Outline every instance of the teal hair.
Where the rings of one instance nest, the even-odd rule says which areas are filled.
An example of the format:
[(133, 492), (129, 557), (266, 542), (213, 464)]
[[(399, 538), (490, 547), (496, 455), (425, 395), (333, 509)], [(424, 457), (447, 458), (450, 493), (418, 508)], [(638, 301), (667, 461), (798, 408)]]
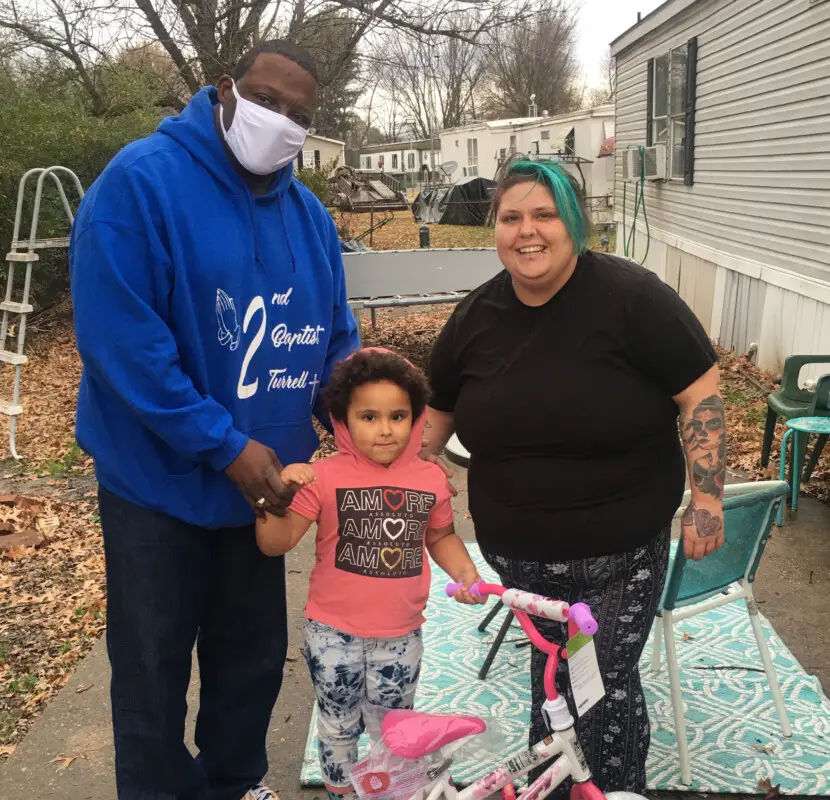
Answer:
[(558, 213), (565, 226), (574, 248), (575, 253), (580, 254), (587, 250), (589, 237), (588, 222), (573, 181), (560, 162), (552, 160), (531, 161), (527, 160), (516, 160), (509, 167), (501, 182), (499, 188), (513, 176), (526, 176), (529, 180), (546, 187), (552, 194)]

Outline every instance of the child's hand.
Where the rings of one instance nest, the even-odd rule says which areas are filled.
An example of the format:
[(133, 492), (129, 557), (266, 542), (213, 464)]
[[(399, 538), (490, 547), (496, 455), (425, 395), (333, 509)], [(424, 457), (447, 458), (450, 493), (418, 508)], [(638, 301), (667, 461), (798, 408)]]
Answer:
[(280, 477), (283, 483), (288, 484), (293, 484), (299, 487), (303, 487), (314, 483), (316, 479), (313, 469), (309, 464), (301, 463), (287, 465), (281, 472)]
[(457, 602), (465, 604), (482, 604), (486, 603), (487, 598), (476, 594), (470, 593), (469, 589), (475, 583), (482, 580), (474, 567), (457, 577), (457, 580), (462, 583), (462, 587), (457, 590), (453, 596)]

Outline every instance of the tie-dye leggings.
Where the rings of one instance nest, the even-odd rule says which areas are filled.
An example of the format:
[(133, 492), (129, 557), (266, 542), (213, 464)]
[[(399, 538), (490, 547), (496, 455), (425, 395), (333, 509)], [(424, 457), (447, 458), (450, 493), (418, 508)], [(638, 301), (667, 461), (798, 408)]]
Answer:
[[(586, 602), (600, 624), (595, 643), (606, 696), (575, 724), (577, 733), (596, 783), (602, 791), (624, 791), (643, 793), (646, 787), (646, 762), (650, 739), (650, 728), (638, 664), (655, 617), (665, 582), (668, 564), (670, 530), (668, 526), (648, 544), (628, 552), (574, 561), (543, 563), (510, 559), (482, 550), (484, 556), (506, 586), (526, 590), (573, 603)], [(549, 734), (541, 712), (545, 698), (543, 679), (546, 656), (534, 647), (531, 659), (532, 705), (530, 743), (535, 744)], [(534, 622), (545, 637), (564, 645), (567, 637), (567, 625), (534, 618)], [(576, 717), (567, 672), (567, 662), (560, 662), (556, 680), (558, 691), (567, 698), (572, 715)], [(562, 799), (568, 796), (571, 781), (566, 781), (549, 797)], [(530, 776), (536, 778), (544, 770), (540, 769)]]
[(413, 707), (423, 652), (422, 636), (420, 629), (398, 638), (364, 638), (345, 633), (317, 621), (307, 620), (305, 628), (305, 656), (317, 698), (319, 752), (323, 779), (329, 786), (346, 788), (350, 786), (349, 773), (358, 756), (358, 740), (364, 729), (364, 710), (372, 706), (390, 709)]

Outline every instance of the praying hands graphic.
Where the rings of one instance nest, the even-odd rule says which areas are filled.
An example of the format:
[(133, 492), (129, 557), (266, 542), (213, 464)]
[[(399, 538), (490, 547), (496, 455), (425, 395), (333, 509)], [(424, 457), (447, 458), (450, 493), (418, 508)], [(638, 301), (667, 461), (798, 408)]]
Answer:
[(233, 299), (226, 294), (222, 289), (217, 289), (216, 312), (218, 327), (218, 339), (221, 345), (230, 345), (230, 350), (233, 351), (237, 349), (240, 339), (240, 327), (238, 323)]

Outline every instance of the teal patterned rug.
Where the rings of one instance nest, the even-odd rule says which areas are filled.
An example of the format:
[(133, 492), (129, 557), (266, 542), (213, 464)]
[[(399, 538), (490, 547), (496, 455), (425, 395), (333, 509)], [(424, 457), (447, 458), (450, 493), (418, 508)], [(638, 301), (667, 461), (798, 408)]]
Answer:
[[(694, 783), (691, 788), (681, 785), (667, 670), (650, 673), (651, 638), (641, 663), (652, 728), (652, 741), (648, 763), (649, 789), (746, 794), (759, 794), (758, 781), (768, 778), (786, 794), (830, 797), (830, 705), (817, 679), (806, 674), (766, 620), (763, 621), (793, 729), (793, 738), (783, 739), (745, 606), (742, 600), (679, 623), (677, 646)], [(523, 637), (520, 628), (514, 623), (484, 682), (476, 676), (503, 618), (500, 614), (483, 634), (476, 629), (486, 611), (447, 600), (443, 590), (448, 577), (433, 564), (432, 589), (425, 628), (425, 656), (417, 704), (418, 710), (436, 713), (462, 713), (496, 718), (510, 747), (488, 760), (460, 761), (453, 770), (455, 780), (464, 785), (474, 776), (480, 777), (513, 752), (526, 748), (529, 712), (529, 649), (516, 649), (511, 641)], [(301, 776), (302, 785), (321, 785), (317, 755), (316, 712), (312, 717)], [(495, 580), (473, 545), (469, 546), (484, 579)]]

